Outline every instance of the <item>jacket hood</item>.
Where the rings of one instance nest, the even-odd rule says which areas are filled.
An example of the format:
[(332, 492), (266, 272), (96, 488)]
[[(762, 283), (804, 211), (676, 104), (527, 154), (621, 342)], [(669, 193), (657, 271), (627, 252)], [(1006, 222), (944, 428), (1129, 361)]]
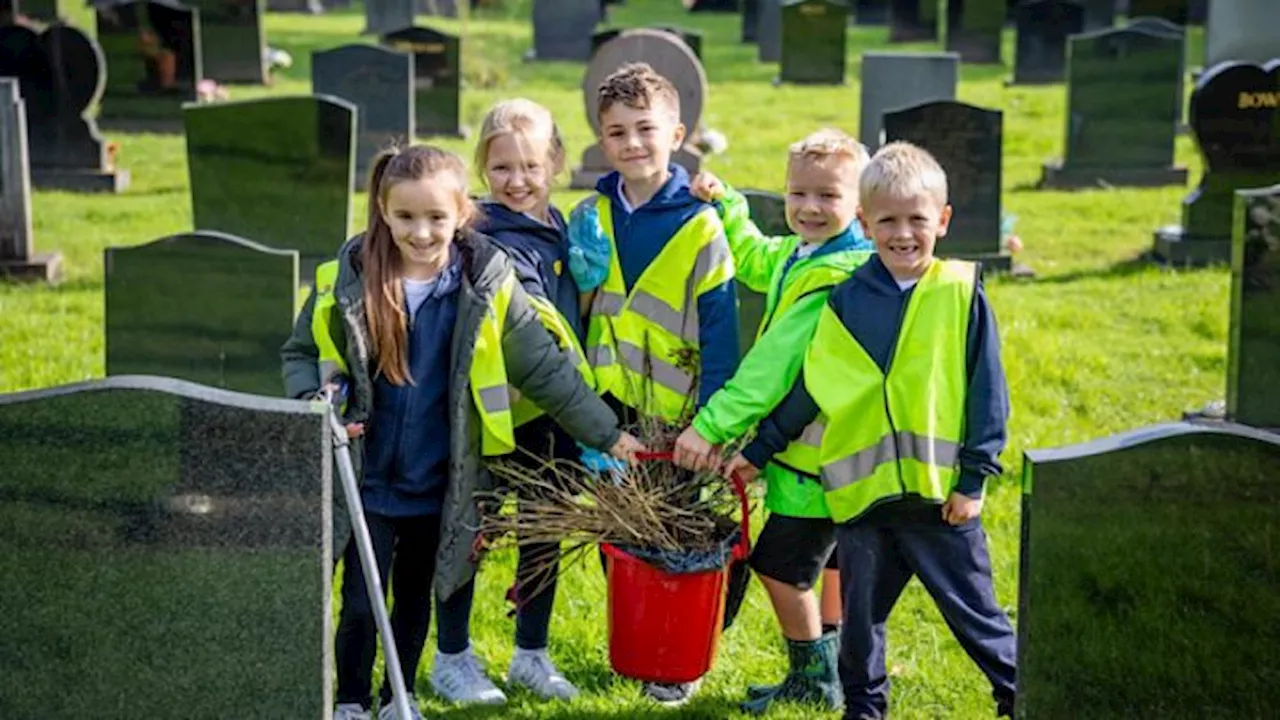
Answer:
[(856, 220), (841, 233), (827, 240), (822, 247), (815, 251), (811, 257), (816, 257), (842, 251), (874, 251), (874, 245), (864, 238), (860, 230), (859, 224)]
[[(669, 163), (668, 169), (671, 174), (667, 181), (651, 199), (637, 211), (643, 212), (651, 210), (659, 211), (696, 205), (706, 205), (689, 192), (690, 178), (687, 170), (681, 166)], [(596, 189), (603, 195), (620, 204), (622, 203), (621, 189), (622, 177), (616, 170), (604, 176), (597, 182)]]
[(527, 215), (510, 209), (500, 203), (492, 201), (483, 201), (477, 204), (479, 212), (473, 228), (479, 233), (492, 236), (505, 232), (515, 232), (558, 243), (561, 239), (565, 221), (558, 209), (551, 205), (548, 209), (554, 227), (549, 227)]

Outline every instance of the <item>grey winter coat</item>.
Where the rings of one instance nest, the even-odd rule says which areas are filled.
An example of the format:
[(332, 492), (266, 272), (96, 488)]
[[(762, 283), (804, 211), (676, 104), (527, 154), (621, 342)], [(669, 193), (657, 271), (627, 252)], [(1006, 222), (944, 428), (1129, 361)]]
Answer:
[[(473, 578), (477, 567), (470, 555), (480, 517), (475, 494), (494, 489), (494, 480), (481, 461), (479, 417), (472, 400), (469, 373), (481, 321), (504, 278), (513, 271), (510, 259), (486, 236), (466, 230), (455, 239), (464, 265), (451, 351), (451, 380), (449, 392), (451, 433), (449, 480), (443, 505), (440, 542), (434, 581), (438, 596), (446, 599)], [(570, 358), (561, 351), (552, 335), (542, 326), (523, 289), (517, 284), (504, 324), (503, 351), (509, 383), (544, 410), (575, 439), (598, 450), (610, 449), (620, 435), (616, 414), (584, 383)], [(365, 315), (359, 256), (362, 235), (346, 242), (338, 254), (340, 267), (335, 286), (335, 300), (347, 341), (343, 352), (353, 376), (344, 420), (348, 423), (369, 422), (373, 397), (371, 346)], [(310, 332), (315, 298), (313, 294), (303, 307), (291, 336), (281, 349), (286, 395), (296, 398), (311, 396), (320, 388), (317, 347)], [(335, 557), (339, 556), (351, 535), (345, 506), (334, 511)], [(351, 444), (358, 479), (362, 478), (362, 442)]]

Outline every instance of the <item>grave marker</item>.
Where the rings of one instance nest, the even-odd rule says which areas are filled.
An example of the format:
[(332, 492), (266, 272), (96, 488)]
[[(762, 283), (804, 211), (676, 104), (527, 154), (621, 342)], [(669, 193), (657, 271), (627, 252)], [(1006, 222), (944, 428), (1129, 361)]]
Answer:
[(775, 63), (780, 61), (782, 40), (782, 0), (758, 0), (757, 29), (756, 37), (757, 41), (757, 57), (759, 62)]
[(413, 58), (408, 53), (367, 45), (347, 45), (329, 50), (314, 52), (312, 56), (312, 92), (344, 99), (357, 107), (355, 188), (360, 191), (366, 189), (372, 159), (383, 149), (392, 145), (407, 145), (414, 137), (414, 85)]
[(268, 83), (267, 69), (263, 57), (265, 46), (265, 31), (263, 25), (264, 0), (191, 0), (190, 4), (199, 10), (201, 62), (203, 76), (222, 83), (233, 83), (263, 85)]
[(414, 25), (415, 0), (365, 0), (365, 23), (364, 34), (382, 35)]
[(1188, 24), (1188, 0), (1129, 0), (1127, 16), (1131, 18), (1142, 16), (1147, 16), (1163, 18), (1177, 25), (1184, 26)]
[(96, 5), (97, 37), (102, 49), (106, 85), (102, 95), (99, 118), (104, 127), (150, 132), (178, 132), (181, 128), (181, 105), (196, 100), (196, 86), (203, 77), (200, 11), (170, 0), (127, 0)]
[(460, 40), (457, 36), (425, 27), (414, 27), (387, 34), (382, 39), (382, 45), (413, 55), (415, 134), (420, 137), (444, 136), (459, 137), (464, 134), (460, 117), (461, 70)]
[[(783, 236), (793, 234), (786, 223), (785, 200), (779, 193), (757, 190), (741, 190), (747, 201), (749, 215), (752, 221), (763, 234), (770, 237)], [(740, 353), (744, 357), (753, 344), (766, 308), (766, 298), (764, 294), (755, 291), (740, 282), (737, 286), (739, 305), (739, 322)]]
[(1065, 77), (1067, 44), (1068, 37), (1082, 32), (1084, 27), (1084, 7), (1077, 2), (1070, 0), (1034, 0), (1020, 4), (1016, 9), (1016, 51), (1013, 84), (1036, 84), (1061, 82)]
[(532, 10), (534, 46), (527, 59), (536, 60), (555, 60), (586, 61), (592, 57), (591, 36), (596, 26), (603, 18), (603, 12), (598, 0), (534, 0)]
[(862, 75), (860, 89), (860, 108), (859, 139), (873, 155), (881, 143), (882, 117), (885, 112), (936, 100), (953, 100), (956, 96), (960, 57), (954, 53), (925, 53), (867, 52), (862, 55)]
[(843, 85), (845, 76), (846, 42), (848, 6), (841, 0), (787, 0), (782, 7), (782, 44), (779, 80), (785, 83)]
[(946, 51), (959, 53), (962, 62), (980, 64), (1001, 64), (1001, 37), (1006, 15), (1006, 5), (1000, 0), (947, 0), (947, 22)]
[(742, 0), (741, 23), (741, 42), (745, 44), (757, 43), (757, 38), (759, 6), (760, 0)]
[(891, 0), (889, 22), (890, 26), (889, 39), (892, 43), (910, 42), (932, 42), (938, 40), (938, 0)]
[(1227, 370), (1227, 416), (1236, 422), (1274, 429), (1280, 428), (1280, 327), (1276, 320), (1280, 315), (1280, 184), (1272, 187), (1237, 191), (1233, 230), (1231, 312)]
[(1211, 67), (1221, 62), (1232, 60), (1260, 64), (1280, 55), (1280, 24), (1277, 20), (1277, 4), (1272, 0), (1238, 0), (1224, 2), (1220, 1), (1209, 3), (1204, 38), (1204, 67)]
[(847, 16), (858, 26), (883, 26), (889, 23), (890, 9), (890, 0), (853, 0), (852, 12)]
[(60, 253), (34, 254), (28, 155), (28, 143), (26, 133), (26, 111), (19, 91), (18, 80), (11, 78), (0, 78), (0, 276), (24, 279), (42, 279), (47, 282), (56, 282), (60, 275), (61, 257)]

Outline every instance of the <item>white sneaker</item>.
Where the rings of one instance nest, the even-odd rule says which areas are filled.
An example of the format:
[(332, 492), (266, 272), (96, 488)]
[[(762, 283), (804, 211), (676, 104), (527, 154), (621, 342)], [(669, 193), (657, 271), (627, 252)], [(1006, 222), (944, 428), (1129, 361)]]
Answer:
[(364, 709), (361, 705), (353, 703), (342, 703), (336, 705), (332, 716), (333, 720), (371, 720), (371, 714), (369, 710)]
[(646, 683), (643, 688), (643, 694), (665, 706), (674, 707), (685, 704), (696, 692), (701, 685), (702, 679), (700, 678), (692, 682), (684, 683)]
[(470, 703), (496, 705), (504, 704), (507, 698), (504, 693), (490, 681), (470, 647), (465, 651), (452, 655), (437, 652), (430, 677), (430, 683), (435, 692), (444, 699), (456, 703)]
[(578, 691), (556, 668), (545, 649), (539, 650), (526, 650), (517, 648), (508, 671), (508, 685), (516, 685), (525, 687), (544, 699), (555, 699), (570, 700), (578, 696)]
[[(378, 720), (401, 720), (396, 713), (394, 699), (380, 708), (377, 716)], [(410, 696), (409, 701), (410, 716), (409, 720), (424, 720), (417, 703), (416, 699)]]

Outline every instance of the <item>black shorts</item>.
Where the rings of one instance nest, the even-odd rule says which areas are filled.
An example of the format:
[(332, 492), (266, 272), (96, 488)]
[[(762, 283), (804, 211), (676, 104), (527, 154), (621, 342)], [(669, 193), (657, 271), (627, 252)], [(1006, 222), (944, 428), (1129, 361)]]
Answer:
[(780, 515), (775, 513), (769, 516), (757, 540), (749, 561), (752, 568), (759, 574), (804, 590), (812, 589), (824, 567), (834, 568), (835, 524), (828, 518), (803, 518)]

